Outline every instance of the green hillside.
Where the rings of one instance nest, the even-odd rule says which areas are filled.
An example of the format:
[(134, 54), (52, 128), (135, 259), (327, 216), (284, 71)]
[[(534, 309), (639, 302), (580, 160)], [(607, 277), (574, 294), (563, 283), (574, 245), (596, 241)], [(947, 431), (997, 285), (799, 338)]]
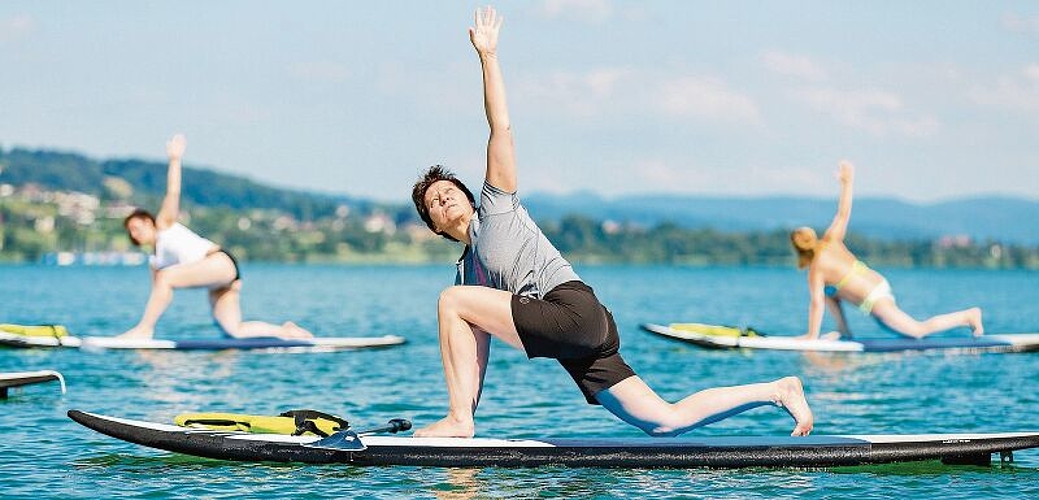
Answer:
[[(48, 151), (36, 151), (16, 148), (8, 152), (0, 151), (0, 181), (17, 186), (36, 184), (44, 189), (54, 191), (74, 191), (96, 196), (103, 200), (113, 200), (129, 194), (130, 201), (146, 205), (148, 201), (159, 200), (165, 191), (167, 164), (132, 159), (98, 161), (80, 154)], [(182, 199), (186, 206), (223, 207), (234, 209), (250, 209), (257, 208), (279, 210), (302, 220), (309, 220), (333, 215), (337, 207), (345, 204), (356, 208), (369, 209), (373, 204), (357, 200), (269, 187), (244, 178), (218, 173), (211, 170), (185, 167)], [(112, 178), (124, 180), (133, 189), (132, 193), (120, 193), (110, 187)]]
[[(387, 204), (270, 187), (239, 177), (188, 167), (184, 175), (182, 219), (194, 229), (247, 261), (400, 263), (405, 262), (451, 262), (459, 253), (458, 246), (432, 234), (419, 220), (410, 204)], [(136, 160), (97, 160), (75, 153), (18, 149), (0, 152), (0, 262), (54, 261), (57, 252), (66, 252), (65, 258), (112, 252), (134, 252), (122, 228), (122, 218), (135, 206), (157, 208), (165, 189), (166, 164)], [(604, 220), (595, 216), (551, 211), (533, 197), (527, 205), (551, 241), (573, 262), (697, 265), (758, 265), (793, 266), (794, 260), (785, 229), (762, 229), (724, 232), (708, 227), (693, 228), (666, 221), (649, 224), (625, 219)], [(848, 247), (872, 264), (892, 266), (1015, 268), (1039, 269), (1039, 247), (968, 238), (912, 239), (887, 240), (851, 234)]]

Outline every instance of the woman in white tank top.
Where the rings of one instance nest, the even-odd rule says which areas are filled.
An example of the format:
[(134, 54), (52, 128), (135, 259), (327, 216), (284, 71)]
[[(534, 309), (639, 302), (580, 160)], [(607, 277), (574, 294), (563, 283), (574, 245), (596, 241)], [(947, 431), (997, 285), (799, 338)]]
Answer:
[(206, 287), (209, 291), (209, 300), (215, 322), (229, 336), (238, 338), (253, 337), (308, 338), (313, 334), (291, 322), (277, 325), (259, 321), (242, 321), (240, 303), (241, 280), (237, 263), (232, 256), (213, 242), (198, 235), (178, 222), (181, 185), (181, 161), (186, 145), (185, 137), (179, 133), (166, 143), (166, 149), (169, 160), (166, 195), (157, 216), (139, 208), (124, 220), (124, 225), (132, 242), (139, 246), (150, 246), (154, 249), (149, 261), (152, 271), (152, 290), (143, 315), (138, 324), (120, 336), (124, 338), (147, 339), (153, 337), (155, 324), (171, 302), (174, 288)]

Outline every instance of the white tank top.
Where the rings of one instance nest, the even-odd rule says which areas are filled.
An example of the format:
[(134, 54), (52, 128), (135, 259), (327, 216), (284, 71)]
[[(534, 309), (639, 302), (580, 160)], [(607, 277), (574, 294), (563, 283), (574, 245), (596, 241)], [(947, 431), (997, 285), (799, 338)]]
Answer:
[(176, 223), (166, 229), (158, 232), (156, 236), (155, 254), (149, 257), (151, 266), (156, 269), (161, 269), (178, 264), (190, 263), (200, 261), (206, 257), (207, 253), (217, 245), (211, 241), (200, 236), (181, 224)]

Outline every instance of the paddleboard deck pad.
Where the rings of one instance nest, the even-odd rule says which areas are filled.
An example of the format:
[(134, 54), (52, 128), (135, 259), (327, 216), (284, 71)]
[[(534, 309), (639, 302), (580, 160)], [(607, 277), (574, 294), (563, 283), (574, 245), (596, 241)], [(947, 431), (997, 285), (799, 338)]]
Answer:
[(972, 352), (1024, 352), (1039, 351), (1039, 333), (992, 334), (979, 337), (946, 338), (925, 337), (921, 339), (903, 338), (880, 339), (830, 340), (821, 339), (805, 340), (789, 336), (766, 336), (754, 330), (693, 323), (678, 323), (669, 325), (644, 324), (640, 327), (647, 332), (710, 349), (752, 349), (827, 352), (886, 352), (940, 350)]
[(297, 436), (193, 429), (158, 423), (112, 417), (70, 409), (67, 416), (84, 426), (117, 439), (153, 448), (194, 456), (225, 460), (347, 464), (357, 466), (530, 467), (552, 465), (575, 467), (645, 468), (717, 468), (772, 467), (816, 468), (936, 460), (951, 464), (990, 465), (993, 453), (1010, 460), (1013, 451), (1039, 447), (1039, 433), (889, 435), (782, 437), (765, 436), (658, 438), (566, 438), (556, 439), (422, 438), (387, 436), (360, 436), (363, 445), (357, 450), (333, 449), (309, 446), (322, 439), (316, 436)]
[(56, 380), (60, 382), (62, 393), (66, 393), (66, 387), (64, 378), (59, 372), (51, 370), (42, 370), (40, 371), (16, 372), (0, 373), (0, 399), (7, 397), (9, 388), (43, 383)]
[(299, 352), (315, 352), (387, 347), (402, 344), (406, 341), (403, 337), (392, 335), (377, 337), (317, 337), (309, 339), (283, 339), (266, 337), (246, 338), (220, 338), (175, 340), (153, 339), (138, 340), (109, 337), (93, 337), (25, 335), (0, 329), (0, 345), (22, 348), (65, 348), (106, 349), (192, 350), (208, 350), (212, 351), (231, 349), (282, 351)]

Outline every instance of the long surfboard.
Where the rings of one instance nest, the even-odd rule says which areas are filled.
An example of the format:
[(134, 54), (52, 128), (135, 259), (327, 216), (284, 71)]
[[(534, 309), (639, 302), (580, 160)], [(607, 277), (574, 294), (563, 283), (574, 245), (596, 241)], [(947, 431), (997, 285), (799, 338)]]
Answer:
[(789, 336), (765, 336), (752, 330), (686, 323), (668, 325), (644, 324), (640, 327), (648, 332), (708, 349), (752, 349), (827, 352), (881, 352), (943, 350), (970, 352), (1026, 352), (1039, 350), (1039, 333), (994, 334), (980, 337), (942, 338), (927, 337), (920, 339), (903, 338), (883, 339), (829, 340), (822, 339), (804, 340)]
[(7, 398), (9, 388), (43, 383), (56, 380), (60, 382), (62, 394), (66, 393), (66, 387), (64, 378), (59, 372), (51, 370), (40, 370), (42, 371), (12, 372), (0, 373), (0, 399)]
[(223, 338), (176, 340), (153, 339), (141, 340), (121, 339), (113, 337), (39, 336), (29, 336), (0, 330), (0, 345), (23, 348), (57, 348), (116, 349), (183, 350), (220, 350), (233, 349), (301, 352), (316, 352), (388, 347), (405, 343), (405, 338), (394, 335), (387, 335), (379, 337), (317, 337), (309, 339), (284, 339), (264, 337), (236, 339), (232, 338)]
[(314, 446), (317, 441), (327, 438), (195, 429), (144, 421), (112, 417), (70, 409), (67, 416), (84, 426), (117, 439), (153, 448), (194, 456), (226, 460), (348, 464), (357, 466), (530, 467), (544, 466), (650, 468), (832, 467), (932, 460), (953, 464), (990, 465), (993, 454), (999, 453), (1002, 460), (1012, 459), (1012, 451), (1039, 447), (1039, 432), (976, 434), (870, 435), (788, 437), (761, 436), (660, 438), (561, 438), (557, 439), (423, 438), (362, 435), (356, 449), (333, 449)]

